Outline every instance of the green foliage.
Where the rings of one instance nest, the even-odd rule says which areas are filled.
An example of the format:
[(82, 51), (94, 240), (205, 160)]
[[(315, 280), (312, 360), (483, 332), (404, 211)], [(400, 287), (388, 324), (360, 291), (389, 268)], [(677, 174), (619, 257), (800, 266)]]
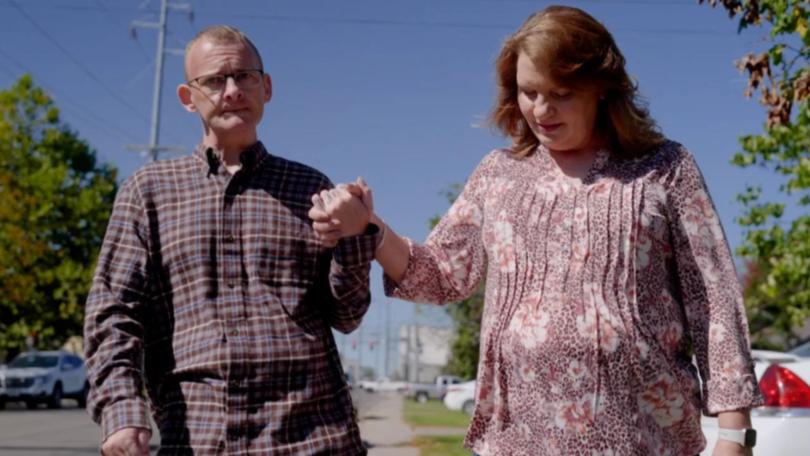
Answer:
[(116, 190), (116, 170), (108, 165), (97, 163), (95, 151), (59, 120), (59, 112), (46, 92), (34, 85), (31, 76), (24, 76), (9, 89), (0, 91), (0, 352), (14, 352), (23, 347), (26, 336), (36, 334), (37, 346), (51, 347), (82, 331), (84, 302), (91, 280), (97, 252), (102, 240)]
[(464, 435), (436, 436), (424, 435), (426, 436), (418, 436), (413, 439), (412, 445), (420, 449), (420, 456), (469, 456), (471, 453), (463, 447)]
[(403, 420), (409, 425), (415, 427), (453, 427), (466, 428), (469, 424), (470, 420), (470, 416), (460, 411), (449, 410), (440, 400), (430, 400), (425, 403), (421, 403), (411, 400), (404, 400), (403, 407)]
[(447, 309), (456, 324), (456, 334), (451, 345), (451, 356), (444, 369), (445, 373), (456, 375), (465, 379), (476, 378), (479, 357), (480, 343), (481, 322), (484, 305), (484, 286), (480, 285), (473, 295), (465, 300), (449, 305)]
[[(443, 369), (444, 373), (455, 375), (469, 380), (476, 377), (479, 355), (481, 322), (484, 305), (484, 286), (482, 283), (471, 296), (465, 300), (448, 305), (446, 309), (455, 322), (456, 334), (451, 344), (451, 354), (448, 362)], [(455, 183), (442, 193), (451, 204), (455, 200), (463, 189), (461, 184)], [(439, 221), (439, 217), (435, 217), (430, 220), (430, 226), (434, 227)]]
[[(760, 187), (750, 187), (738, 197), (745, 211), (738, 221), (746, 230), (745, 242), (737, 252), (749, 260), (744, 286), (747, 309), (755, 346), (779, 348), (791, 345), (798, 341), (800, 328), (804, 326), (810, 317), (810, 196), (810, 67), (810, 34), (807, 29), (810, 18), (810, 3), (806, 0), (720, 0), (731, 16), (740, 15), (739, 29), (762, 26), (768, 30), (768, 50), (758, 56), (748, 55), (737, 64), (749, 75), (749, 86), (745, 94), (750, 96), (755, 90), (761, 93), (760, 101), (768, 110), (763, 133), (746, 135), (740, 138), (742, 150), (733, 157), (732, 163), (740, 167), (759, 166), (782, 177), (780, 191), (784, 197), (781, 203), (762, 201)], [(718, 0), (709, 0), (710, 4), (715, 5)], [(785, 213), (794, 214), (788, 220)]]

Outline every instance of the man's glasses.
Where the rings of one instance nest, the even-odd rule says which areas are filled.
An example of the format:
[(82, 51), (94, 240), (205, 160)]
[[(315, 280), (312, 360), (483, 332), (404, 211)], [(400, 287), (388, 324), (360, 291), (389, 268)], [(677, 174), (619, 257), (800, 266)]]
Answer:
[(226, 74), (216, 74), (206, 75), (191, 79), (188, 83), (189, 85), (194, 84), (204, 91), (210, 94), (217, 94), (223, 92), (226, 86), (228, 78), (232, 78), (234, 82), (239, 88), (244, 90), (254, 88), (262, 82), (263, 70), (257, 69), (245, 69)]

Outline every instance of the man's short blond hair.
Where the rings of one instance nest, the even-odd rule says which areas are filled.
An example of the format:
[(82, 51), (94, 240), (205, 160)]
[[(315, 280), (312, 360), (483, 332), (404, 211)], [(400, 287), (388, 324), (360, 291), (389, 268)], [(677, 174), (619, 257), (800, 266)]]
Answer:
[(184, 69), (187, 80), (188, 74), (187, 70), (188, 64), (188, 58), (190, 51), (195, 44), (204, 40), (217, 44), (247, 44), (251, 49), (256, 57), (259, 65), (257, 69), (263, 70), (263, 62), (260, 54), (257, 48), (249, 38), (241, 31), (233, 26), (223, 25), (213, 25), (202, 30), (193, 38), (188, 42), (185, 48)]

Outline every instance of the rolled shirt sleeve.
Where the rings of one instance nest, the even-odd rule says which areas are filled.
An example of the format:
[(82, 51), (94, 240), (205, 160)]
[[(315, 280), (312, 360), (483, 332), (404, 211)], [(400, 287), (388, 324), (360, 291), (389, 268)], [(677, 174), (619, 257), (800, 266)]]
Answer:
[(371, 300), (369, 281), (370, 268), (381, 233), (376, 225), (370, 224), (365, 233), (340, 240), (333, 251), (329, 274), (330, 298), (330, 325), (340, 331), (346, 333), (351, 332), (359, 326), (364, 315), (367, 311)]

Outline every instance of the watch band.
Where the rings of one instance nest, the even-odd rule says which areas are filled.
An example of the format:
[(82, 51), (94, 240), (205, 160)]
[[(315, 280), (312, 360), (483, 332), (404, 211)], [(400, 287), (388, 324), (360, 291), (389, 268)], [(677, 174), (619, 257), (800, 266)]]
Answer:
[(756, 440), (756, 431), (753, 429), (737, 429), (719, 428), (718, 433), (719, 438), (725, 440), (734, 442), (744, 447), (750, 448), (755, 446)]

